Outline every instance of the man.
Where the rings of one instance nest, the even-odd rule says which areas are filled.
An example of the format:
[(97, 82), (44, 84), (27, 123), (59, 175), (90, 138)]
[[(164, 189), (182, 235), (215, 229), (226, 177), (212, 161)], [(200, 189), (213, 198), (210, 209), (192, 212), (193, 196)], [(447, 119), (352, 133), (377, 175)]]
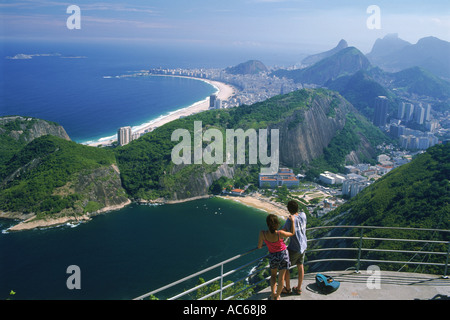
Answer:
[[(290, 281), (290, 272), (286, 273), (286, 293), (290, 293), (293, 291), (295, 294), (300, 295), (302, 291), (301, 290), (301, 286), (303, 281), (304, 273), (304, 269), (303, 265), (304, 261), (304, 255), (307, 247), (306, 228), (307, 219), (305, 212), (299, 212), (298, 203), (295, 201), (289, 201), (287, 208), (290, 214), (294, 216), (293, 222), (295, 227), (295, 232), (294, 236), (290, 238), (289, 244), (287, 248), (289, 253), (289, 257), (292, 265), (297, 265), (298, 271), (298, 285), (291, 290)], [(289, 218), (284, 225), (283, 229), (287, 230), (291, 230), (291, 221)]]

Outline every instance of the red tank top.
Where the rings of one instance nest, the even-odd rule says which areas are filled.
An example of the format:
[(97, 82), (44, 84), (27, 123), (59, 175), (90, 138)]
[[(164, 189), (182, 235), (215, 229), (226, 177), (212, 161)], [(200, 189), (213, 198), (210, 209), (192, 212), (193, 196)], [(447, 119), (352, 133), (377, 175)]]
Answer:
[(277, 230), (278, 237), (278, 241), (274, 242), (271, 242), (266, 239), (265, 232), (263, 232), (264, 236), (264, 241), (266, 244), (270, 253), (280, 252), (285, 250), (286, 248), (286, 246), (284, 242), (284, 239), (279, 236), (278, 232)]

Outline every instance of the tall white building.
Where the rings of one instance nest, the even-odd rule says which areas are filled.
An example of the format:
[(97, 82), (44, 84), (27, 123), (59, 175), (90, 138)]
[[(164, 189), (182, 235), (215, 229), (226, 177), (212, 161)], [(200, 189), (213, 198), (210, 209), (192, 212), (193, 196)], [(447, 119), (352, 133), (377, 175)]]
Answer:
[(346, 175), (348, 179), (343, 182), (342, 191), (343, 195), (347, 195), (351, 197), (352, 198), (354, 197), (365, 188), (371, 184), (367, 179), (367, 178), (361, 176), (355, 175), (353, 175), (358, 177), (350, 177), (350, 175)]
[(424, 121), (426, 122), (431, 121), (431, 114), (432, 108), (430, 104), (427, 104), (425, 108), (425, 116)]
[(419, 105), (415, 107), (414, 114), (414, 121), (419, 124), (423, 124), (425, 119), (425, 107), (424, 109), (420, 103)]
[(384, 96), (380, 96), (376, 98), (375, 103), (373, 124), (377, 126), (382, 127), (386, 125), (386, 122), (388, 114), (388, 106), (389, 100)]
[(217, 98), (215, 101), (215, 103), (214, 108), (217, 109), (221, 109), (222, 107), (222, 102), (221, 100)]
[(411, 103), (405, 103), (405, 107), (404, 120), (409, 121), (411, 121), (413, 119), (414, 111), (414, 105)]
[(218, 97), (214, 94), (210, 96), (210, 103), (209, 108), (211, 109), (215, 109), (215, 103), (217, 98)]
[(397, 118), (401, 120), (405, 119), (406, 109), (406, 104), (405, 102), (401, 102), (398, 107), (398, 111)]
[(132, 134), (131, 127), (127, 126), (129, 127), (123, 127), (119, 128), (118, 133), (118, 142), (120, 146), (122, 146), (126, 145), (132, 141)]

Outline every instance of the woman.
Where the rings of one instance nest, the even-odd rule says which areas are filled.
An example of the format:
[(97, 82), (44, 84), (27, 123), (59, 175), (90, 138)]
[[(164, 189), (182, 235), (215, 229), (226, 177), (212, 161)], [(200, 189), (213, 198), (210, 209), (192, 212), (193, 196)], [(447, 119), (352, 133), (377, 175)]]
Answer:
[[(269, 230), (259, 232), (258, 249), (262, 248), (264, 242), (268, 246), (271, 274), (270, 284), (272, 293), (270, 298), (274, 300), (279, 300), (284, 286), (284, 281), (286, 272), (290, 267), (289, 256), (283, 239), (294, 235), (295, 231), (294, 223), (291, 224), (291, 232), (283, 230), (278, 230), (280, 223), (277, 216), (272, 214), (269, 214), (266, 220), (267, 225)], [(276, 280), (278, 271), (279, 271), (278, 280), (278, 287), (276, 291)], [(293, 222), (293, 216), (290, 214), (289, 219)]]

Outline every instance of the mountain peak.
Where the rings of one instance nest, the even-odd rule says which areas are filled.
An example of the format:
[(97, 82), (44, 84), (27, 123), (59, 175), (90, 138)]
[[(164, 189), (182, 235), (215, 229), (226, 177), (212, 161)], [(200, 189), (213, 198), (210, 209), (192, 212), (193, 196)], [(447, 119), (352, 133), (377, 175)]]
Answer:
[(348, 47), (348, 44), (346, 40), (345, 39), (341, 39), (336, 48), (343, 48), (341, 49)]
[(306, 68), (288, 71), (286, 70), (279, 70), (273, 73), (280, 77), (285, 77), (293, 79), (296, 83), (305, 83), (310, 84), (323, 85), (328, 82), (336, 79), (344, 75), (351, 75), (361, 70), (368, 70), (371, 66), (370, 62), (361, 51), (354, 47), (348, 47), (341, 50), (329, 57), (325, 58), (314, 64)]
[(302, 64), (309, 65), (307, 66), (312, 65), (322, 60), (331, 56), (348, 47), (348, 43), (343, 39), (341, 39), (337, 46), (332, 49), (328, 51), (312, 55), (309, 56), (302, 60)]
[(372, 50), (367, 56), (371, 59), (377, 60), (392, 53), (400, 50), (408, 46), (412, 45), (412, 44), (398, 37), (398, 33), (393, 33), (391, 34), (387, 34), (384, 38), (380, 38), (376, 40), (373, 46)]

